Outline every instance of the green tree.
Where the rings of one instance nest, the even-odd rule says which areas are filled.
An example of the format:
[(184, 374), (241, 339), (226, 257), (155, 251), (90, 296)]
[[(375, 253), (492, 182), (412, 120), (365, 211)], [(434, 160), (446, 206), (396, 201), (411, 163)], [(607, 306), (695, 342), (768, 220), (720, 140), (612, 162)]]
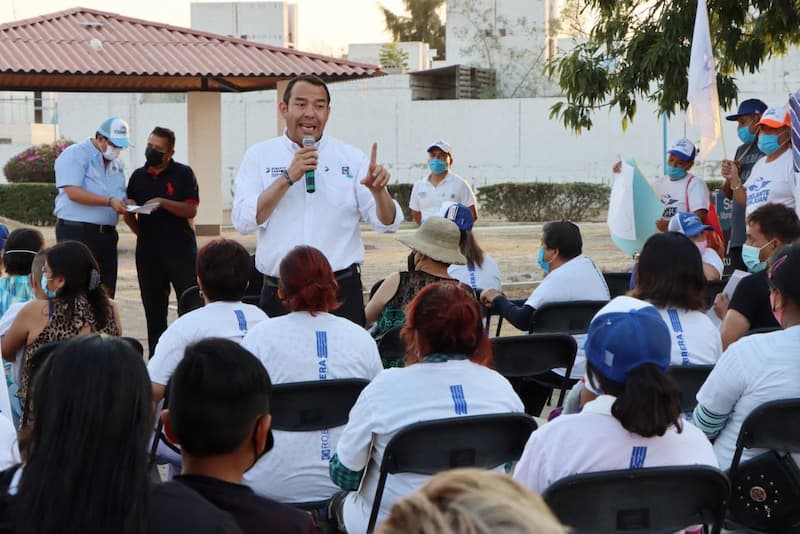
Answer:
[[(550, 116), (559, 118), (565, 126), (577, 132), (592, 127), (592, 113), (602, 108), (618, 108), (622, 115), (623, 129), (634, 118), (638, 101), (645, 100), (657, 104), (659, 111), (671, 115), (678, 109), (686, 109), (687, 77), (697, 0), (675, 0), (654, 2), (646, 0), (585, 0), (584, 9), (589, 9), (595, 16), (595, 24), (586, 41), (578, 45), (564, 56), (549, 62), (549, 73), (557, 76), (566, 100), (552, 106)], [(707, 0), (717, 74), (717, 84), (721, 107), (730, 107), (736, 98), (737, 90), (734, 74), (738, 72), (755, 72), (768, 57), (785, 53), (789, 46), (800, 42), (800, 0)]]
[(398, 46), (398, 43), (391, 43), (383, 46), (379, 53), (379, 63), (382, 69), (390, 69), (395, 68), (403, 70), (408, 68), (408, 54)]
[(444, 4), (445, 0), (403, 0), (408, 16), (396, 14), (387, 8), (380, 6), (384, 16), (387, 30), (391, 32), (395, 42), (406, 41), (420, 41), (428, 44), (433, 49), (437, 50), (437, 58), (445, 58), (445, 27), (436, 11)]

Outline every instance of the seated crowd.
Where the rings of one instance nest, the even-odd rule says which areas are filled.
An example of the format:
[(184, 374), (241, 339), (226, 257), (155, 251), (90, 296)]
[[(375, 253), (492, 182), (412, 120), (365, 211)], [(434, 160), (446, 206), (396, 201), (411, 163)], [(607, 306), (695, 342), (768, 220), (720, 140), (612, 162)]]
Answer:
[[(368, 532), (374, 508), (377, 512), (376, 533), (477, 533), (568, 532), (539, 496), (560, 479), (584, 473), (666, 466), (730, 467), (742, 421), (763, 402), (800, 397), (800, 369), (794, 363), (800, 315), (800, 228), (796, 213), (782, 205), (766, 204), (749, 213), (744, 258), (752, 274), (742, 280), (730, 298), (718, 296), (713, 309), (723, 320), (718, 329), (708, 316), (707, 283), (721, 277), (722, 264), (703, 246), (705, 226), (696, 214), (679, 214), (641, 248), (629, 293), (612, 299), (602, 271), (584, 252), (580, 228), (569, 220), (544, 224), (536, 259), (546, 277), (520, 305), (501, 293), (497, 266), (472, 235), (473, 211), (456, 203), (425, 219), (416, 231), (397, 238), (413, 251), (414, 264), (387, 276), (365, 307), (370, 331), (336, 315), (338, 282), (324, 253), (309, 245), (292, 248), (280, 262), (277, 295), (289, 314), (271, 319), (258, 307), (243, 303), (252, 267), (249, 252), (235, 240), (215, 239), (197, 251), (197, 278), (204, 305), (176, 319), (162, 335), (148, 364), (123, 338), (118, 306), (107, 296), (90, 249), (70, 240), (48, 248), (36, 232), (10, 233), (2, 253), (8, 276), (0, 280), (0, 302), (7, 310), (0, 320), (0, 340), (11, 400), (24, 407), (20, 425), (19, 409), (0, 401), (0, 528), (15, 532), (278, 532)], [(515, 461), (489, 469), (453, 469), (434, 475), (405, 472), (381, 476), (391, 441), (410, 424), (453, 418), (500, 414), (540, 416), (554, 389), (564, 386), (564, 368), (531, 376), (507, 378), (496, 369), (484, 315), (487, 308), (524, 332), (531, 330), (537, 311), (550, 304), (594, 300), (598, 309), (584, 334), (574, 334), (578, 347), (571, 376), (573, 387), (564, 412), (525, 435)], [(342, 426), (318, 430), (273, 430), (274, 385), (359, 378), (366, 382)], [(669, 372), (670, 366), (714, 366), (698, 393), (695, 411), (682, 413), (681, 392)], [(177, 447), (180, 473), (167, 482), (148, 456), (157, 419), (164, 438)], [(375, 339), (396, 328), (406, 349), (402, 360), (382, 360)], [(751, 328), (773, 326), (777, 331), (746, 335)], [(743, 462), (765, 451), (747, 450)], [(312, 424), (314, 413), (299, 415)]]

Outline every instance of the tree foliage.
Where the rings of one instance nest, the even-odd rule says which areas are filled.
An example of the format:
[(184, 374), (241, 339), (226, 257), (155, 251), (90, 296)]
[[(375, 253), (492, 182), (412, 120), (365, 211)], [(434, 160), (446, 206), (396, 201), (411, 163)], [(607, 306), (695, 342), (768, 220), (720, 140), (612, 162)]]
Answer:
[[(548, 67), (550, 73), (557, 76), (566, 100), (551, 107), (551, 118), (558, 117), (565, 126), (579, 132), (592, 126), (592, 113), (604, 107), (618, 108), (623, 117), (623, 128), (634, 118), (638, 102), (644, 100), (656, 103), (660, 112), (670, 115), (678, 109), (686, 109), (687, 78), (697, 0), (675, 0), (654, 2), (642, 0), (585, 0), (585, 8), (596, 15), (596, 22), (587, 39), (565, 55), (552, 61)], [(711, 35), (717, 71), (717, 84), (721, 107), (730, 108), (737, 96), (735, 77), (736, 72), (755, 72), (768, 57), (785, 53), (790, 45), (800, 42), (800, 0), (708, 0)]]
[(404, 70), (404, 69), (408, 68), (408, 54), (398, 46), (398, 43), (385, 44), (379, 51), (379, 63), (382, 69), (390, 69), (395, 68)]
[(444, 4), (445, 0), (403, 0), (408, 16), (397, 14), (382, 6), (380, 8), (384, 16), (387, 30), (391, 32), (395, 42), (406, 41), (420, 41), (428, 44), (433, 49), (437, 50), (437, 58), (445, 58), (445, 27), (436, 11)]

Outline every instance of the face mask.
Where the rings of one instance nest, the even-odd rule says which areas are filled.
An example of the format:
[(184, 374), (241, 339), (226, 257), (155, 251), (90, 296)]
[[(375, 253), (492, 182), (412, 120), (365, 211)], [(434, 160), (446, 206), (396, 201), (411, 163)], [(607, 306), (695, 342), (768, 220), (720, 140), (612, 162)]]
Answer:
[(444, 173), (447, 169), (447, 165), (446, 161), (438, 158), (434, 158), (429, 160), (428, 165), (432, 173), (436, 174), (440, 174)]
[(666, 173), (670, 180), (675, 181), (682, 179), (686, 176), (686, 171), (685, 169), (667, 164), (666, 167)]
[(707, 249), (707, 242), (703, 241), (705, 242), (695, 242), (695, 244), (700, 252), (701, 256), (702, 256)]
[(161, 165), (164, 159), (165, 153), (149, 147), (145, 151), (145, 156), (148, 166), (157, 166)]
[(776, 290), (772, 290), (769, 295), (770, 303), (771, 308), (773, 315), (778, 323), (781, 327), (783, 326), (782, 322), (783, 308), (779, 310), (775, 308)]
[(48, 281), (47, 277), (45, 273), (43, 273), (41, 278), (41, 282), (42, 289), (48, 299), (55, 298), (56, 292), (51, 290), (47, 288)]
[(121, 151), (121, 147), (116, 147), (109, 144), (104, 153), (103, 151), (103, 156), (106, 160), (111, 161), (116, 160), (119, 156)]
[(537, 262), (541, 269), (547, 274), (550, 272), (550, 262), (544, 261), (544, 248), (540, 246), (538, 250), (537, 257)]
[(755, 139), (755, 134), (750, 131), (750, 126), (742, 126), (737, 129), (737, 133), (739, 138), (743, 143), (748, 144), (752, 143)]
[(763, 134), (763, 133), (759, 136), (757, 146), (764, 154), (768, 155), (772, 154), (778, 150), (781, 146), (778, 140), (778, 134)]
[(765, 261), (760, 261), (760, 251), (772, 242), (771, 240), (761, 247), (757, 247), (745, 244), (742, 247), (742, 259), (747, 267), (749, 272), (756, 273), (764, 270), (766, 263)]
[[(257, 462), (273, 448), (274, 444), (274, 438), (271, 429), (268, 432), (266, 443), (263, 451), (258, 452), (256, 440), (255, 431), (253, 434), (252, 439), (254, 451), (254, 459), (253, 463), (251, 467), (256, 465)], [(262, 417), (259, 417), (256, 422), (256, 428), (259, 423)]]

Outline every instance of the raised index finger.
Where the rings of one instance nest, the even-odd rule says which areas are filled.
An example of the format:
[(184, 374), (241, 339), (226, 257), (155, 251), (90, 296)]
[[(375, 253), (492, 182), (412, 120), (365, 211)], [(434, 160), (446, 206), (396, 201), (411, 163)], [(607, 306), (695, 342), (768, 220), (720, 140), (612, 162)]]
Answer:
[(371, 152), (370, 163), (370, 168), (374, 168), (376, 166), (377, 154), (377, 142), (374, 142), (372, 146)]

